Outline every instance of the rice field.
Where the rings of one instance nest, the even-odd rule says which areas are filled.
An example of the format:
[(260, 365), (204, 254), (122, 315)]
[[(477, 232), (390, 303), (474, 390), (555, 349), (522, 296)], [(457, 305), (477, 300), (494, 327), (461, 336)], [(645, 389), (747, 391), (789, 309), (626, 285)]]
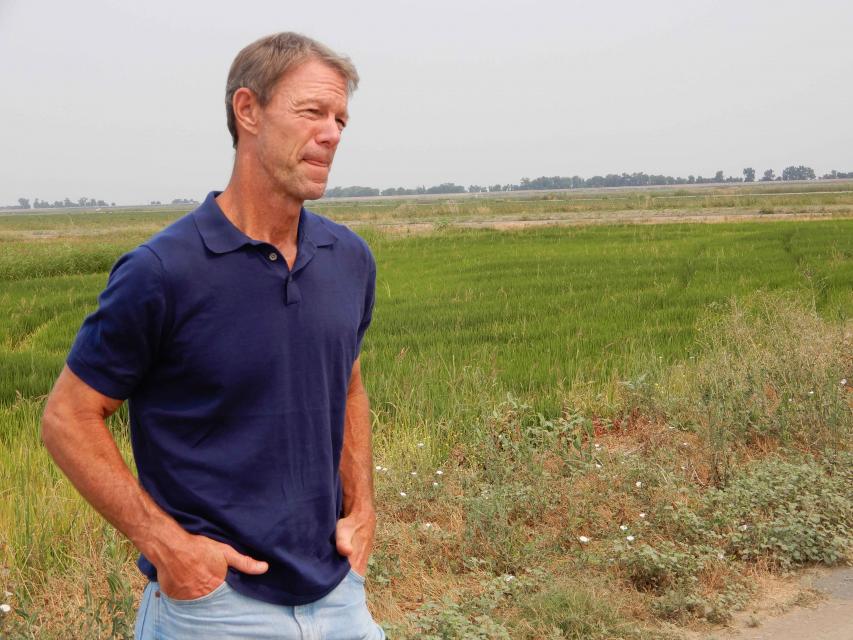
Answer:
[[(315, 210), (353, 225), (370, 244), (379, 266), (374, 322), (363, 343), (362, 366), (375, 417), (375, 452), (384, 465), (420, 464), (429, 469), (446, 463), (460, 441), (471, 440), (471, 430), (510, 396), (544, 421), (565, 418), (568, 403), (577, 401), (600, 413), (612, 405), (619, 384), (688, 362), (696, 355), (697, 320), (723, 312), (731, 299), (748, 300), (758, 292), (786, 292), (834, 326), (853, 318), (853, 198), (847, 189), (809, 195), (777, 193), (778, 185), (756, 186), (764, 195), (743, 195), (745, 189), (547, 194), (532, 199), (521, 197), (316, 203)], [(0, 492), (0, 565), (6, 567), (5, 582), (32, 610), (53, 590), (63, 590), (97, 564), (101, 575), (135, 576), (130, 546), (106, 531), (49, 462), (37, 438), (40, 409), (83, 318), (93, 309), (115, 259), (182, 214), (182, 210), (0, 215)], [(812, 215), (821, 219), (654, 225), (618, 224), (620, 212), (633, 211), (654, 217), (656, 211), (675, 211), (686, 218), (709, 210), (760, 215)], [(458, 226), (473, 219), (494, 222), (561, 216), (570, 223), (574, 214), (609, 224), (563, 224), (507, 230)], [(125, 416), (111, 420), (124, 454), (128, 454)], [(400, 231), (410, 224), (427, 224), (416, 233)]]

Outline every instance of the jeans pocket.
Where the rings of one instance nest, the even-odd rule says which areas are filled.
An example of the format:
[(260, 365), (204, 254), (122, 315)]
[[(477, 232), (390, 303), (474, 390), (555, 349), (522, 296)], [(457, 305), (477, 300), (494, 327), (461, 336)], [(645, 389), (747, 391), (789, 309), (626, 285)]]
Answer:
[(176, 605), (187, 606), (205, 602), (212, 599), (225, 591), (229, 588), (227, 582), (223, 581), (223, 583), (221, 584), (212, 591), (199, 597), (191, 599), (179, 599), (173, 598), (160, 591), (163, 598)]
[(363, 585), (366, 581), (366, 576), (362, 576), (353, 569), (351, 567), (348, 573), (348, 576), (351, 576), (354, 580)]

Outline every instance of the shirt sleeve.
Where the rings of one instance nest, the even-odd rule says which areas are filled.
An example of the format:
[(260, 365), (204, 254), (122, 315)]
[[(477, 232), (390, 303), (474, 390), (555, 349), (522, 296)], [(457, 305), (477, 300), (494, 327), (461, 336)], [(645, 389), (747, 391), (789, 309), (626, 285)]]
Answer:
[(370, 267), (367, 280), (367, 285), (365, 293), (365, 298), (364, 309), (361, 322), (358, 329), (356, 348), (356, 357), (360, 353), (362, 340), (372, 320), (372, 316), (375, 298), (376, 265), (372, 255), (368, 252)]
[(100, 295), (98, 309), (84, 319), (67, 359), (67, 366), (89, 386), (106, 396), (116, 399), (127, 399), (155, 361), (162, 341), (167, 313), (167, 295), (165, 277), (160, 259), (147, 247), (143, 245), (119, 258), (111, 271), (106, 288)]

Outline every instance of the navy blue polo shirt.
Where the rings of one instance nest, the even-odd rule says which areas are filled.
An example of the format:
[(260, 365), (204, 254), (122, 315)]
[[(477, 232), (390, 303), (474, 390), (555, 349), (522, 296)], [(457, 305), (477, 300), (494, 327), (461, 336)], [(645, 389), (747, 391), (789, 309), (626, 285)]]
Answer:
[[(227, 583), (242, 594), (272, 603), (295, 605), (313, 602), (329, 593), (346, 575), (350, 563), (336, 551), (335, 526), (342, 513), (342, 491), (339, 470), (348, 382), (371, 316), (375, 289), (375, 262), (365, 242), (350, 230), (302, 208), (299, 217), (297, 258), (291, 271), (276, 247), (247, 237), (222, 213), (212, 192), (200, 206), (118, 260), (99, 299), (99, 308), (85, 319), (67, 359), (69, 368), (96, 391), (116, 399), (129, 399), (132, 446), (141, 485), (185, 530), (230, 544), (239, 551), (269, 563), (268, 573), (255, 576), (228, 569)], [(154, 581), (157, 569), (142, 555), (138, 567)]]

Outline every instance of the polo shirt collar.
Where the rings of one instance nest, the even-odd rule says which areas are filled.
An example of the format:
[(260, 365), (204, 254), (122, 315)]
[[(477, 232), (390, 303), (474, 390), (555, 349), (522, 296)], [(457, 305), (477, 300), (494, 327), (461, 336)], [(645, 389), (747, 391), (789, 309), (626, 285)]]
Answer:
[[(260, 245), (266, 243), (251, 238), (238, 229), (225, 215), (215, 199), (221, 192), (212, 190), (205, 200), (192, 214), (197, 228), (205, 245), (210, 251), (220, 254), (234, 251), (247, 244)], [(337, 240), (337, 236), (325, 223), (323, 219), (307, 210), (303, 207), (300, 213), (298, 240), (299, 247), (306, 241), (315, 247), (331, 246)]]

